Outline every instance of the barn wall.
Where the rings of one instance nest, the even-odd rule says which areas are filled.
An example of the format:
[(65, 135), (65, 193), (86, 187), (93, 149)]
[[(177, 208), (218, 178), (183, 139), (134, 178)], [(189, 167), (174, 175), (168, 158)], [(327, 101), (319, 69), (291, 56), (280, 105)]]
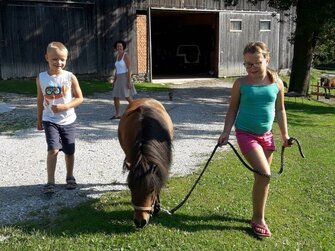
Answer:
[[(23, 0), (0, 0), (0, 79), (34, 77), (47, 66), (44, 59), (45, 49), (48, 43), (55, 40), (64, 42), (70, 53), (67, 69), (78, 75), (85, 75), (89, 74), (101, 77), (109, 76), (114, 68), (115, 59), (113, 46), (116, 40), (121, 39), (125, 40), (128, 46), (127, 50), (131, 58), (133, 74), (143, 73), (145, 63), (138, 58), (138, 48), (146, 43), (142, 36), (144, 32), (138, 33), (136, 18), (138, 14), (146, 16), (149, 5), (154, 8), (172, 8), (178, 11), (188, 10), (225, 12), (243, 10), (266, 11), (270, 14), (272, 10), (268, 8), (265, 0), (254, 6), (245, 0), (240, 0), (236, 6), (226, 6), (223, 0), (185, 0), (181, 1), (167, 0), (90, 0), (63, 1)], [(278, 22), (279, 32), (278, 43), (279, 43), (277, 64), (278, 68), (286, 68), (290, 67), (293, 51), (292, 46), (286, 41), (294, 29), (294, 25), (290, 18), (286, 18), (289, 22)], [(234, 57), (240, 54), (240, 45), (236, 48), (236, 44), (245, 44), (247, 38), (237, 41), (242, 34), (226, 34), (224, 23), (220, 25), (219, 35), (220, 39), (235, 41), (227, 52), (219, 55), (220, 61), (214, 62), (219, 64), (219, 68), (223, 69), (229, 60), (226, 56), (236, 53), (232, 59), (232, 65), (237, 64)], [(224, 41), (214, 41), (222, 46), (227, 46)], [(285, 19), (285, 14), (280, 14), (280, 20)], [(226, 21), (223, 14), (221, 21)], [(233, 15), (240, 16), (239, 12)], [(261, 40), (264, 34), (259, 36)], [(234, 73), (240, 73), (239, 69)], [(231, 68), (228, 72), (233, 72)], [(269, 40), (271, 46), (272, 40)], [(238, 67), (230, 66), (237, 69)], [(253, 37), (249, 34), (249, 38)]]
[[(279, 24), (277, 21), (278, 16), (274, 16), (270, 13), (252, 12), (220, 12), (220, 52), (219, 77), (228, 76), (241, 75), (245, 74), (245, 70), (243, 66), (243, 55), (242, 57), (243, 50), (246, 44), (251, 41), (262, 41), (266, 43), (270, 50), (270, 54), (272, 59), (269, 66), (277, 70), (278, 68), (279, 40)], [(230, 31), (230, 24), (231, 20), (237, 20), (241, 21), (242, 27), (242, 31)], [(260, 31), (260, 26), (259, 24), (260, 20), (271, 20), (271, 31)]]
[(293, 46), (290, 42), (292, 35), (295, 30), (295, 24), (292, 19), (292, 18), (295, 14), (295, 9), (291, 8), (290, 12), (281, 12), (278, 21), (280, 26), (279, 39), (279, 47), (278, 64), (278, 68), (281, 69), (287, 69), (291, 68), (292, 64), (293, 54)]
[(124, 40), (127, 44), (126, 50), (131, 58), (132, 66), (132, 72), (136, 74), (137, 72), (137, 58), (136, 51), (137, 53), (136, 28), (136, 11), (133, 7), (131, 0), (108, 1), (109, 0), (96, 0), (97, 24), (97, 41), (99, 64), (98, 72), (99, 76), (106, 76), (112, 74), (114, 69), (115, 57), (114, 43), (118, 40)]
[(270, 11), (274, 10), (267, 6), (267, 1), (259, 1), (255, 6), (246, 0), (232, 1), (232, 5), (227, 5), (224, 0), (182, 0), (184, 1), (176, 0), (135, 0), (134, 3), (136, 9), (146, 10), (149, 6), (152, 8), (176, 8), (185, 9), (208, 10), (235, 10), (266, 11)]
[(70, 52), (67, 69), (79, 73), (84, 73), (88, 74), (96, 72), (97, 68), (95, 29), (93, 25), (93, 4), (55, 4), (43, 3), (39, 4), (27, 2), (21, 3), (9, 3), (1, 6), (1, 13), (3, 40), (1, 48), (1, 78), (5, 79), (21, 77), (35, 77), (41, 71), (46, 69), (46, 63), (44, 57), (46, 47), (49, 42), (57, 40), (63, 42), (68, 48)]
[[(241, 53), (246, 43), (253, 40), (260, 40), (267, 43), (271, 51), (271, 66), (276, 69), (287, 69), (291, 67), (293, 55), (293, 45), (288, 41), (295, 28), (293, 18), (295, 11), (294, 9), (284, 12), (279, 13), (267, 6), (267, 1), (261, 1), (254, 5), (246, 0), (232, 1), (233, 3), (239, 2), (235, 5), (226, 5), (223, 0), (182, 0), (184, 1), (162, 0), (151, 1), (149, 0), (139, 0), (134, 2), (135, 9), (145, 11), (150, 7), (156, 10), (189, 11), (212, 11), (222, 13), (220, 21), (219, 40), (219, 44), (224, 47), (219, 52), (219, 63), (218, 68), (219, 72), (219, 76), (230, 76), (244, 74), (245, 70), (241, 64)], [(241, 34), (228, 32), (229, 13), (232, 13), (230, 17), (240, 18), (244, 19), (244, 24), (245, 28)], [(271, 32), (259, 32), (259, 19), (270, 18), (272, 22)], [(231, 41), (227, 44), (225, 40)]]

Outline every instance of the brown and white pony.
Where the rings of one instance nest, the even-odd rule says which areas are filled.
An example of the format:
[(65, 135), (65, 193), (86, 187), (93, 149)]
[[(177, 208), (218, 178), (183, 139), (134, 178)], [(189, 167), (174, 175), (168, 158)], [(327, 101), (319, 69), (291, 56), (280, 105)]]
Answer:
[(167, 180), (172, 159), (172, 149), (173, 125), (170, 117), (163, 106), (159, 101), (152, 99), (135, 99), (127, 108), (120, 120), (118, 130), (118, 136), (120, 144), (125, 154), (124, 168), (129, 170), (127, 182), (131, 192), (131, 201), (134, 208), (134, 222), (137, 228), (143, 228), (149, 221), (151, 215), (158, 213), (160, 209), (159, 200), (159, 196), (161, 189), (165, 184)]
[(331, 92), (329, 88), (326, 87), (329, 87), (334, 88), (335, 86), (335, 77), (330, 78), (326, 77), (321, 77), (320, 84), (320, 85), (324, 87), (325, 94), (325, 98), (329, 99), (331, 94)]

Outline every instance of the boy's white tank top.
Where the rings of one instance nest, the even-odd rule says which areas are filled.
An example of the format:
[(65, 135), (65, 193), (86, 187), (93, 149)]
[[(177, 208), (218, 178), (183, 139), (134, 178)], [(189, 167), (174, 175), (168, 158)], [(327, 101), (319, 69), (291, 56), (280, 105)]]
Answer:
[(65, 125), (73, 123), (76, 119), (76, 114), (74, 108), (71, 108), (63, 112), (55, 113), (51, 110), (51, 106), (55, 104), (66, 104), (72, 101), (73, 97), (72, 92), (72, 84), (71, 79), (72, 73), (68, 71), (64, 71), (59, 75), (55, 77), (49, 75), (47, 71), (39, 73), (39, 81), (44, 98), (43, 103), (43, 107), (44, 105), (42, 120), (51, 122), (57, 124), (61, 125)]

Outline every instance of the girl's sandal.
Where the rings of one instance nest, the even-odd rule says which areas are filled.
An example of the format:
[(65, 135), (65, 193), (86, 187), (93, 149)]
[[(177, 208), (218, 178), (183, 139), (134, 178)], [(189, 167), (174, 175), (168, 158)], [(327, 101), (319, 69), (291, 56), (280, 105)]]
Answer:
[(75, 179), (72, 175), (71, 177), (67, 177), (66, 180), (66, 189), (71, 190), (75, 189), (77, 186), (77, 184)]
[(262, 225), (264, 224), (259, 224), (252, 222), (251, 223), (251, 227), (255, 235), (257, 235), (259, 237), (270, 237), (272, 235), (267, 225), (266, 224)]

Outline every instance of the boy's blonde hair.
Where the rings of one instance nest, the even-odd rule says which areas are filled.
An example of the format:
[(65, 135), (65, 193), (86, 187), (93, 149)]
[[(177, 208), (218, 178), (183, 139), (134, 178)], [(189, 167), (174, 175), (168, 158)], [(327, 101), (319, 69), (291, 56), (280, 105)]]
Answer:
[[(270, 59), (270, 52), (268, 47), (264, 42), (258, 41), (254, 41), (247, 44), (244, 49), (243, 54), (244, 55), (248, 53), (255, 54), (253, 53), (258, 53), (263, 55), (265, 59), (271, 60)], [(272, 69), (268, 67), (267, 69), (267, 73), (271, 81), (273, 82), (277, 81), (278, 76), (275, 70)]]
[(68, 53), (68, 51), (66, 47), (63, 43), (59, 42), (52, 42), (48, 44), (47, 49), (47, 53), (48, 53), (53, 50), (59, 50), (65, 52), (67, 55)]

